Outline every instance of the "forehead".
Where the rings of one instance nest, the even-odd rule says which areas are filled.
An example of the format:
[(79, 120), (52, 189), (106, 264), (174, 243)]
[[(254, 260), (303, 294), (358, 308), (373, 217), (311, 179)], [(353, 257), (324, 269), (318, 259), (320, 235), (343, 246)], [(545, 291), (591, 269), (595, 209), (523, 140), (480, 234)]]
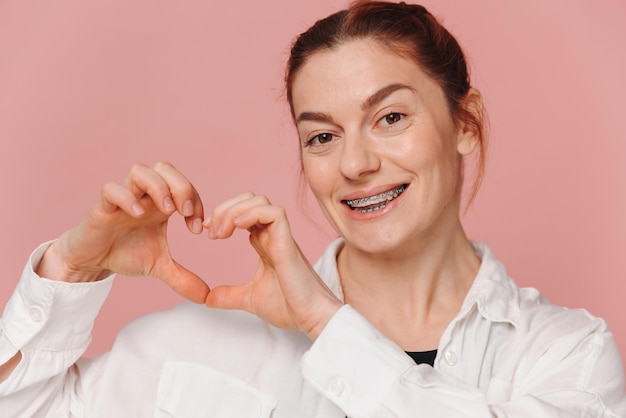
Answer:
[(415, 61), (397, 53), (391, 48), (371, 39), (344, 42), (335, 48), (318, 52), (309, 57), (295, 78), (292, 87), (292, 98), (295, 114), (305, 110), (315, 110), (319, 107), (329, 108), (344, 103), (361, 103), (381, 88), (387, 85), (400, 83), (413, 87), (419, 95), (428, 95), (440, 89), (436, 82), (424, 72)]

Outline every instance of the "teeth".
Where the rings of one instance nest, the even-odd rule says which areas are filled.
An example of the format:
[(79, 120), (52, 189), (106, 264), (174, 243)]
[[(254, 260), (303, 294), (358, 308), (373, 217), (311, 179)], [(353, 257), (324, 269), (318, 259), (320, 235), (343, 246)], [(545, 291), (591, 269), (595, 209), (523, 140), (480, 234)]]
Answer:
[(392, 200), (399, 196), (405, 189), (405, 184), (387, 192), (372, 196), (359, 199), (345, 201), (345, 203), (354, 209), (358, 209), (360, 211), (364, 213), (375, 211), (381, 209), (385, 207), (387, 202)]
[(381, 203), (377, 206), (359, 209), (357, 208), (354, 209), (359, 211), (362, 213), (368, 213), (376, 211), (384, 208), (386, 205), (385, 203)]

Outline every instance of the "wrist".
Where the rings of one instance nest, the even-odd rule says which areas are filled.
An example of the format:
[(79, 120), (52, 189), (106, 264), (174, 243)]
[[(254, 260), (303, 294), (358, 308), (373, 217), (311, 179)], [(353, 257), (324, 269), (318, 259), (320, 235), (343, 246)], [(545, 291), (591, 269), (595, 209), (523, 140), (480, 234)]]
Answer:
[(82, 267), (74, 265), (65, 258), (59, 248), (59, 241), (55, 241), (44, 253), (37, 266), (32, 266), (36, 274), (41, 277), (52, 280), (74, 283), (83, 282), (91, 282), (100, 280), (108, 276), (110, 272), (97, 266), (89, 267)]
[(334, 300), (330, 300), (322, 307), (318, 311), (319, 314), (318, 319), (316, 322), (306, 333), (311, 340), (315, 341), (326, 327), (330, 321), (343, 305), (342, 302), (335, 298)]

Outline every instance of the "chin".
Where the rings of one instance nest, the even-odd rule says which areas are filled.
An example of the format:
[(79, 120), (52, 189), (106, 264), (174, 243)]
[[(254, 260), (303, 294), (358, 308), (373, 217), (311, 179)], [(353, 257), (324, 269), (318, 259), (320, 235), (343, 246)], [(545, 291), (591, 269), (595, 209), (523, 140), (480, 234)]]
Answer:
[(407, 248), (407, 237), (397, 233), (389, 232), (378, 234), (350, 234), (344, 235), (345, 245), (353, 248), (361, 252), (374, 255), (377, 254), (397, 254), (401, 252), (401, 250)]

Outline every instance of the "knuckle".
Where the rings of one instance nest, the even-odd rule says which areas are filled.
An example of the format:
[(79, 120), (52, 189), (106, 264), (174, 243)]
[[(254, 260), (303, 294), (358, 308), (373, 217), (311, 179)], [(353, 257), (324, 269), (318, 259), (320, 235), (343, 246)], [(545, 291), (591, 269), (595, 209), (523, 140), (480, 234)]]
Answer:
[(190, 183), (186, 182), (185, 183), (181, 183), (177, 185), (176, 184), (175, 190), (172, 190), (173, 194), (182, 196), (183, 197), (193, 197), (194, 193), (194, 189), (192, 185)]
[(268, 205), (272, 205), (272, 204), (268, 197), (264, 195), (256, 195), (255, 198), (260, 204)]
[(173, 168), (174, 168), (173, 164), (169, 162), (165, 161), (160, 161), (156, 163), (155, 163), (153, 167), (154, 170), (156, 171), (169, 170)]
[(136, 163), (131, 166), (130, 171), (131, 174), (135, 174), (142, 171), (146, 169), (147, 167), (145, 164), (141, 163)]
[(102, 194), (106, 195), (111, 193), (116, 189), (118, 188), (118, 183), (113, 181), (108, 181), (103, 184), (103, 185), (101, 189)]

